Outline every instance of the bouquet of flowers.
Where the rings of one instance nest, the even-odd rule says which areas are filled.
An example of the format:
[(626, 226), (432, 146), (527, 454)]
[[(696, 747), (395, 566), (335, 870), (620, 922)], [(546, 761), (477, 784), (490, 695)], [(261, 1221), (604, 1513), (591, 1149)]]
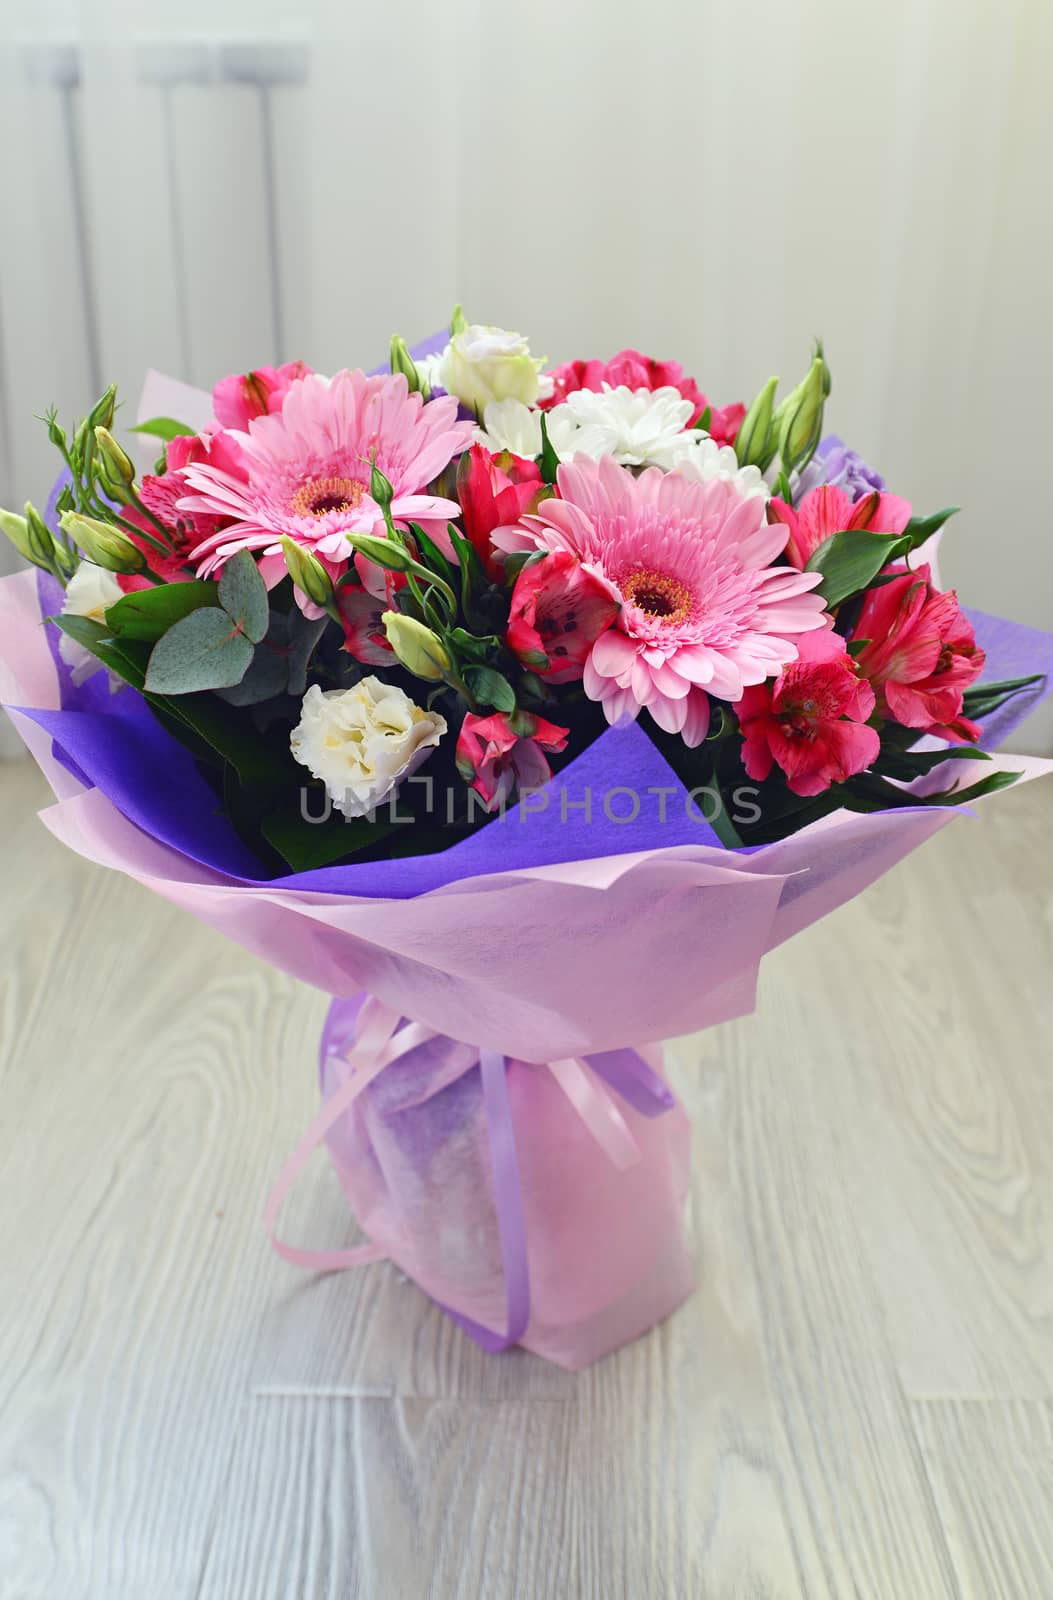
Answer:
[(141, 472), (117, 437), (113, 389), (70, 431), (45, 418), (63, 467), (46, 512), (0, 513), (2, 529), (35, 568), (0, 585), (0, 690), (58, 797), (43, 819), (73, 849), (127, 873), (333, 997), (321, 1047), (323, 1107), (271, 1193), (269, 1223), (312, 1150), (324, 1139), (368, 1242), (352, 1251), (279, 1248), (292, 1259), (329, 1268), (390, 1256), (488, 1349), (518, 1343), (574, 1368), (634, 1337), (672, 1310), (693, 1286), (681, 1231), (689, 1129), (663, 1077), (658, 1041), (751, 1010), (760, 955), (864, 887), (968, 804), (1050, 765), (990, 750), (1045, 691), (1053, 637), (963, 609), (937, 578), (936, 548), (950, 509), (922, 517), (822, 424), (831, 378), (822, 348), (784, 399), (773, 377), (749, 405), (714, 406), (679, 365), (630, 351), (547, 370), (517, 333), (469, 324), (457, 308), (449, 332), (412, 351), (396, 337), (387, 370), (319, 375), (298, 362), (225, 378), (209, 396), (151, 377), (134, 435), (161, 442), (154, 470)]

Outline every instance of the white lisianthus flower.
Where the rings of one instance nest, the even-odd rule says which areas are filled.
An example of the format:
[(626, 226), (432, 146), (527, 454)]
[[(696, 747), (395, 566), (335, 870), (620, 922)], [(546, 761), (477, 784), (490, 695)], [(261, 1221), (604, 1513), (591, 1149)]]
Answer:
[[(124, 593), (114, 574), (83, 559), (68, 582), (62, 609), (63, 614), (83, 617), (99, 623), (105, 622), (105, 610), (121, 599)], [(85, 648), (66, 634), (62, 634), (59, 645), (60, 657), (71, 670), (74, 684), (79, 686), (104, 665)], [(113, 692), (122, 686), (121, 680), (111, 674), (110, 685)]]
[[(506, 451), (525, 459), (535, 459), (542, 451), (541, 412), (513, 399), (489, 402), (483, 413), (484, 427), (476, 430), (475, 440), (496, 455)], [(549, 440), (560, 459), (571, 450), (576, 427), (569, 415), (561, 415), (567, 408), (559, 407), (545, 414)]]
[(303, 698), (299, 724), (293, 729), (290, 740), (293, 757), (323, 783), (334, 807), (349, 819), (367, 815), (392, 794), (400, 784), (423, 763), (448, 729), (444, 717), (421, 709), (398, 687), (368, 675), (347, 690), (324, 691), (312, 684)]
[(686, 477), (701, 482), (719, 480), (734, 483), (743, 498), (759, 497), (770, 498), (770, 488), (756, 465), (739, 466), (734, 447), (727, 445), (722, 446), (705, 434), (697, 434), (693, 440), (685, 441), (674, 455), (673, 466)]
[(481, 416), (489, 402), (512, 398), (528, 405), (552, 393), (552, 380), (542, 376), (543, 361), (531, 357), (527, 340), (517, 332), (481, 325), (468, 325), (454, 336), (434, 365), (428, 364), (428, 381), (445, 390)]
[(582, 453), (595, 459), (611, 455), (620, 465), (637, 466), (653, 465), (669, 469), (692, 435), (685, 433), (695, 407), (672, 386), (653, 390), (605, 386), (599, 391), (581, 390), (570, 393), (564, 402), (547, 413), (550, 438), (558, 433), (563, 443), (560, 454)]

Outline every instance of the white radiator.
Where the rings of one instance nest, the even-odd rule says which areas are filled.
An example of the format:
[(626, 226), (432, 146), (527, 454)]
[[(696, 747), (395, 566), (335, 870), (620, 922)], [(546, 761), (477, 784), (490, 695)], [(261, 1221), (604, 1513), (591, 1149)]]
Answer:
[(0, 209), (6, 237), (0, 267), (0, 504), (44, 498), (56, 461), (37, 416), (53, 401), (65, 418), (84, 408), (115, 377), (130, 408), (148, 365), (206, 386), (228, 371), (290, 358), (296, 333), (289, 286), (302, 233), (298, 179), (309, 53), (304, 39), (151, 39), (113, 56), (70, 41), (21, 39), (6, 45), (0, 111)]

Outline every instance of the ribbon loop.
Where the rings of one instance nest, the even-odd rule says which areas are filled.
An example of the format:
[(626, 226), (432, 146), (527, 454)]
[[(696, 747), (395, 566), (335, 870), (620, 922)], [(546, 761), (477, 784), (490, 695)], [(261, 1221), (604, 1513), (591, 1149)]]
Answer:
[(591, 1133), (617, 1169), (624, 1170), (639, 1162), (641, 1155), (639, 1146), (619, 1109), (579, 1058), (568, 1058), (550, 1063), (550, 1070)]

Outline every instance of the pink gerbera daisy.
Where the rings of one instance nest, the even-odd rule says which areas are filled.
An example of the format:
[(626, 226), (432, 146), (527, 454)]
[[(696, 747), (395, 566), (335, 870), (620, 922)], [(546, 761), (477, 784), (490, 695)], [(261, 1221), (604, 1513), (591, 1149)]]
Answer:
[(770, 565), (785, 547), (788, 531), (784, 524), (767, 525), (763, 497), (744, 498), (733, 482), (716, 479), (701, 483), (678, 473), (650, 469), (637, 476), (608, 457), (595, 461), (581, 457), (558, 468), (559, 497), (541, 501), (537, 513), (497, 535), (502, 548), (530, 545), (571, 551), (606, 582), (622, 604), (616, 621), (596, 639), (585, 665), (583, 683), (589, 697), (602, 703), (609, 722), (635, 717), (644, 706), (663, 730), (681, 734), (689, 746), (700, 744), (708, 728), (710, 694), (731, 702), (740, 698), (746, 686), (759, 684), (796, 658), (795, 636), (825, 624), (823, 600), (810, 593), (822, 576)]
[(341, 570), (349, 558), (348, 533), (384, 534), (383, 514), (369, 492), (372, 461), (393, 486), (392, 517), (401, 525), (414, 520), (444, 540), (446, 524), (460, 513), (455, 501), (421, 492), (472, 439), (472, 423), (457, 421), (457, 400), (444, 396), (425, 405), (419, 393), (410, 394), (403, 374), (367, 377), (362, 371), (343, 370), (330, 381), (312, 373), (291, 384), (278, 412), (251, 418), (247, 431), (230, 430), (226, 435), (239, 449), (241, 471), (224, 470), (205, 462), (188, 462), (182, 473), (189, 492), (179, 503), (183, 510), (235, 519), (192, 551), (200, 576), (206, 576), (242, 548), (262, 551), (261, 569), (270, 584), (285, 575), (279, 537), (285, 534), (312, 551), (332, 569)]

